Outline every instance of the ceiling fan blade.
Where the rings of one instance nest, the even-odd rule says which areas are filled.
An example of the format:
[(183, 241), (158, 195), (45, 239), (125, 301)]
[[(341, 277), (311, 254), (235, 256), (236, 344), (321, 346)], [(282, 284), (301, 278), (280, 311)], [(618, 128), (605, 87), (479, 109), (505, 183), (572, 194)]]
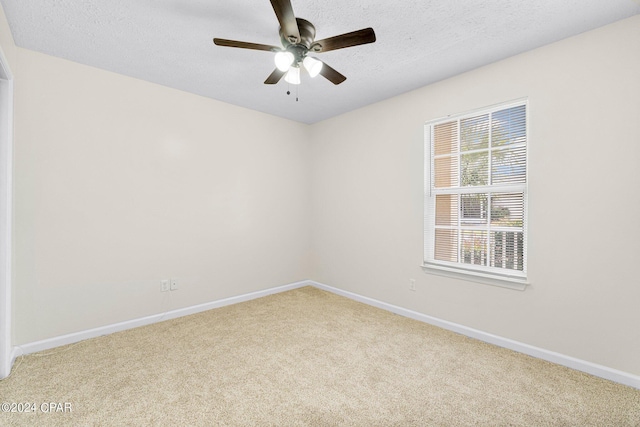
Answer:
[(269, 77), (265, 80), (264, 84), (277, 84), (286, 73), (286, 71), (282, 71), (277, 68), (269, 75)]
[[(346, 77), (334, 69), (323, 62), (323, 65), (319, 75), (321, 75), (330, 81), (335, 85), (337, 85), (345, 81)], [(316, 59), (318, 58), (313, 58)]]
[(355, 46), (365, 44), (372, 43), (376, 41), (375, 31), (371, 28), (367, 28), (355, 31), (317, 41), (312, 44), (310, 48), (313, 52), (323, 52)]
[(283, 50), (282, 48), (275, 46), (253, 43), (231, 40), (216, 38), (214, 38), (213, 41), (215, 45), (221, 46), (258, 50), (275, 52)]
[(300, 41), (300, 35), (298, 26), (290, 0), (271, 0), (271, 3), (278, 20), (284, 36), (293, 44), (294, 44)]

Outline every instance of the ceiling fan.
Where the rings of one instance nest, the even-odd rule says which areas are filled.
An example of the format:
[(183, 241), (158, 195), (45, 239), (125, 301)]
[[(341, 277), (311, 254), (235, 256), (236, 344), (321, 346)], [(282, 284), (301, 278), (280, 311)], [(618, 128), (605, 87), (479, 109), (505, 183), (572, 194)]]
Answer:
[(376, 38), (373, 28), (367, 28), (320, 40), (315, 42), (315, 27), (309, 21), (295, 17), (290, 0), (270, 0), (280, 25), (279, 33), (283, 47), (216, 38), (212, 39), (215, 45), (239, 48), (276, 52), (275, 58), (276, 68), (266, 80), (264, 84), (276, 84), (284, 77), (287, 82), (293, 84), (300, 84), (300, 72), (303, 67), (314, 78), (318, 73), (336, 85), (346, 80), (345, 76), (318, 59), (308, 56), (309, 52), (320, 53), (375, 42)]

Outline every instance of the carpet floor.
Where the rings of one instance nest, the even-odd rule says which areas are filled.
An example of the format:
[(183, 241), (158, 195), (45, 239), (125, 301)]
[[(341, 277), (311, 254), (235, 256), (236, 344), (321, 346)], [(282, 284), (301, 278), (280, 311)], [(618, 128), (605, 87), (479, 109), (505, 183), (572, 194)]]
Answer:
[(307, 287), (77, 343), (19, 358), (10, 377), (0, 382), (0, 425), (22, 426), (442, 426), (640, 426), (640, 390), (615, 383), (485, 343), (311, 287)]

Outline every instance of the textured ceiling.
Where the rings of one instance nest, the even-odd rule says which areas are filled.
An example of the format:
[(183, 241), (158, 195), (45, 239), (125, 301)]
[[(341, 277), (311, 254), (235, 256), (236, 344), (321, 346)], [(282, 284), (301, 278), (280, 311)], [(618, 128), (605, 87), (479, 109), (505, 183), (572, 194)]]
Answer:
[[(311, 21), (316, 26), (316, 40), (372, 26), (378, 36), (375, 43), (316, 55), (348, 78), (343, 84), (335, 86), (321, 76), (312, 79), (304, 74), (301, 86), (291, 86), (292, 96), (286, 96), (288, 85), (283, 79), (278, 85), (263, 85), (264, 80), (274, 68), (273, 53), (216, 46), (211, 41), (215, 37), (280, 46), (277, 21), (269, 0), (0, 0), (18, 46), (305, 123), (313, 123), (543, 45), (640, 13), (640, 0), (548, 0), (526, 1), (501, 0), (364, 0), (347, 2), (336, 0), (292, 0), (295, 16)], [(297, 87), (299, 102), (294, 99)]]

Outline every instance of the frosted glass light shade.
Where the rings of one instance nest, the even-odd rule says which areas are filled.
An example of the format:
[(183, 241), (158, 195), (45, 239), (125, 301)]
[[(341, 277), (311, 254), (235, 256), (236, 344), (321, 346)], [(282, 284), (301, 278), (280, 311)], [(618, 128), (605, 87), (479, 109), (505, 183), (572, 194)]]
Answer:
[(290, 67), (285, 77), (285, 81), (291, 84), (298, 85), (300, 84), (300, 68), (296, 67)]
[(290, 67), (294, 60), (294, 55), (290, 52), (284, 51), (276, 53), (274, 60), (277, 68), (281, 71), (287, 71)]
[(303, 61), (303, 64), (306, 69), (311, 77), (314, 77), (318, 75), (322, 69), (323, 63), (320, 61), (310, 57), (305, 57)]

